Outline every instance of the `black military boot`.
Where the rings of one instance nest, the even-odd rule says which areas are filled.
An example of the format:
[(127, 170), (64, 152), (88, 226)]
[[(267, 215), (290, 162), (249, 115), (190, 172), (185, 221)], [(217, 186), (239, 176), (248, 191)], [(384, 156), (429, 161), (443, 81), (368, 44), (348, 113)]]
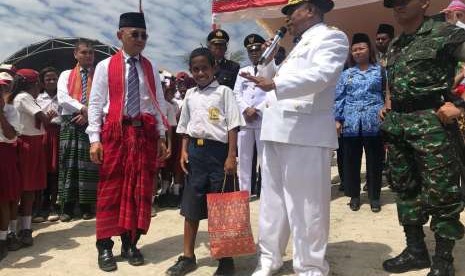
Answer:
[(136, 246), (138, 241), (140, 238), (141, 234), (137, 233), (135, 238), (133, 242), (129, 232), (126, 232), (121, 235), (122, 245), (121, 252), (121, 256), (123, 259), (127, 259), (129, 264), (135, 266), (139, 266), (144, 264), (144, 258), (140, 251)]
[(406, 238), (407, 247), (403, 250), (401, 254), (391, 259), (389, 259), (383, 262), (383, 267), (385, 271), (393, 273), (402, 273), (407, 272), (413, 270), (417, 270), (426, 268), (430, 267), (431, 263), (426, 245), (424, 241), (424, 237), (425, 237), (422, 226), (404, 226), (404, 230)]
[(112, 250), (114, 243), (110, 238), (106, 238), (108, 239), (103, 239), (97, 240), (96, 244), (98, 251), (98, 264), (100, 269), (106, 272), (108, 272), (113, 271), (117, 269), (116, 259), (113, 255)]
[(452, 256), (452, 252), (455, 245), (455, 240), (447, 239), (441, 237), (436, 234), (435, 237), (436, 241), (436, 245), (435, 254), (432, 258), (433, 262), (431, 269), (427, 276), (455, 276), (455, 270), (453, 264), (454, 260)]

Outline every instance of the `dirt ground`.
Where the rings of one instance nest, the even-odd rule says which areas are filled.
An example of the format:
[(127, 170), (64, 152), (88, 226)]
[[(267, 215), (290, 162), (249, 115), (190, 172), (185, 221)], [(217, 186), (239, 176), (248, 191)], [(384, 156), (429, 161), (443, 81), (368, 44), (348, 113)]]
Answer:
[[(331, 205), (331, 230), (327, 254), (332, 276), (383, 276), (392, 275), (383, 271), (381, 265), (382, 261), (399, 253), (405, 247), (402, 229), (398, 224), (393, 194), (387, 188), (383, 188), (382, 195), (383, 210), (376, 214), (371, 212), (365, 193), (362, 197), (362, 206), (359, 212), (352, 212), (347, 205), (348, 201), (334, 184), (332, 188), (333, 195)], [(108, 275), (97, 268), (97, 252), (95, 246), (95, 220), (87, 221), (78, 220), (67, 223), (46, 223), (33, 225), (34, 246), (10, 253), (8, 257), (0, 263), (0, 276), (57, 275)], [(164, 271), (174, 263), (182, 251), (183, 231), (183, 220), (176, 209), (166, 209), (161, 211), (153, 218), (149, 234), (141, 238), (140, 245), (146, 260), (145, 266), (133, 267), (122, 261), (118, 261), (118, 270), (109, 275), (164, 275)], [(198, 237), (196, 252), (199, 268), (189, 275), (212, 275), (218, 263), (210, 258), (208, 244), (207, 223), (202, 221)], [(250, 275), (254, 269), (257, 261), (256, 256), (236, 258), (237, 276)], [(459, 241), (455, 249), (456, 276), (465, 276), (465, 241)], [(292, 249), (289, 245), (285, 259), (285, 265), (277, 275), (293, 275), (292, 266)], [(251, 217), (255, 238), (257, 238), (257, 226), (259, 201), (252, 201), (251, 206)], [(427, 244), (431, 252), (434, 250), (434, 240), (431, 231), (425, 226)], [(425, 276), (428, 270), (401, 274), (407, 276)], [(114, 254), (119, 255), (120, 245), (118, 237), (115, 244)], [(336, 168), (332, 167), (332, 173), (336, 175)], [(462, 222), (465, 222), (465, 216), (462, 214)]]

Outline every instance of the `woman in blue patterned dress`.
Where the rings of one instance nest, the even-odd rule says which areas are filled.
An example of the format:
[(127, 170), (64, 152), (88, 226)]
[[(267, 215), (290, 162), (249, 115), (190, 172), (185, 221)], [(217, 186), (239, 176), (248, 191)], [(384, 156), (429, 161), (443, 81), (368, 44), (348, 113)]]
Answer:
[(384, 150), (380, 130), (380, 120), (378, 114), (383, 105), (384, 71), (377, 62), (369, 38), (366, 34), (359, 33), (354, 35), (352, 40), (350, 61), (352, 66), (343, 72), (336, 89), (335, 112), (335, 117), (338, 134), (342, 134), (343, 148), (343, 159), (344, 187), (345, 195), (351, 197), (349, 205), (352, 211), (360, 210), (360, 186), (361, 182), (360, 175), (362, 155), (364, 149), (366, 158), (368, 194), (372, 211), (377, 212), (381, 211), (380, 196)]

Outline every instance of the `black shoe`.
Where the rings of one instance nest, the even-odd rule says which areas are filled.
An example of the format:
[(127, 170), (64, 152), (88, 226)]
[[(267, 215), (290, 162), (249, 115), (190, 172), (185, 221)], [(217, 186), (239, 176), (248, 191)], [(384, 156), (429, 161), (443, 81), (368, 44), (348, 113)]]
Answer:
[(368, 191), (368, 186), (366, 183), (363, 187), (363, 191)]
[(170, 195), (166, 193), (165, 194), (159, 195), (158, 198), (158, 207), (161, 208), (165, 208), (169, 207), (168, 196)]
[(18, 236), (20, 243), (21, 241), (22, 247), (28, 247), (33, 245), (32, 230), (30, 229), (23, 229), (19, 231)]
[(70, 222), (72, 219), (71, 215), (64, 213), (60, 215), (59, 220), (62, 222)]
[(124, 249), (124, 247), (122, 247), (121, 252), (121, 256), (123, 259), (127, 259), (129, 264), (133, 266), (139, 266), (144, 264), (144, 258), (139, 249), (138, 250), (136, 246), (132, 246), (128, 248), (130, 249)]
[(176, 265), (171, 266), (166, 272), (165, 275), (170, 276), (183, 276), (190, 272), (191, 272), (197, 269), (196, 259), (195, 256), (193, 258), (189, 258), (184, 256), (180, 256), (175, 264)]
[(85, 220), (90, 220), (94, 218), (94, 215), (90, 213), (83, 213), (82, 215), (82, 219)]
[(217, 269), (214, 274), (214, 276), (230, 276), (234, 275), (235, 269), (234, 262), (233, 258), (229, 257), (225, 258), (223, 258), (219, 260), (219, 264)]
[(22, 246), (21, 242), (18, 239), (15, 233), (13, 232), (12, 232), (8, 234), (7, 238), (7, 242), (8, 250), (11, 251), (15, 251), (19, 250)]
[(100, 249), (98, 255), (98, 264), (100, 269), (106, 272), (108, 272), (113, 271), (117, 269), (116, 259), (114, 257), (111, 249)]
[(180, 202), (180, 196), (178, 195), (170, 194), (168, 198), (169, 198), (169, 202), (168, 203), (169, 207), (173, 208), (177, 208), (179, 206)]
[(0, 240), (0, 261), (4, 259), (8, 254), (8, 249), (7, 240)]
[(351, 199), (349, 204), (348, 204), (351, 210), (354, 211), (358, 211), (360, 208), (360, 198), (354, 198), (356, 197), (352, 198)]
[(377, 213), (381, 211), (381, 207), (380, 202), (379, 200), (373, 200), (373, 202), (372, 200), (370, 204), (371, 208), (371, 211), (375, 213)]

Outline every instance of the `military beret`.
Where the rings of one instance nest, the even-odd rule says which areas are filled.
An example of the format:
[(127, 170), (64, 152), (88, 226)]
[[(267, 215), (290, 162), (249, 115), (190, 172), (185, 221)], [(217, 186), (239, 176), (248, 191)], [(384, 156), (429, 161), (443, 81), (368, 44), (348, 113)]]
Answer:
[(334, 8), (334, 2), (331, 0), (289, 0), (287, 5), (282, 8), (281, 12), (286, 15), (290, 15), (290, 11), (293, 10), (292, 8), (306, 2), (311, 3), (318, 7), (323, 13), (326, 13), (330, 11)]
[(225, 43), (229, 42), (229, 36), (224, 30), (218, 29), (216, 30), (212, 30), (214, 31), (210, 32), (207, 38), (207, 41), (211, 43)]

